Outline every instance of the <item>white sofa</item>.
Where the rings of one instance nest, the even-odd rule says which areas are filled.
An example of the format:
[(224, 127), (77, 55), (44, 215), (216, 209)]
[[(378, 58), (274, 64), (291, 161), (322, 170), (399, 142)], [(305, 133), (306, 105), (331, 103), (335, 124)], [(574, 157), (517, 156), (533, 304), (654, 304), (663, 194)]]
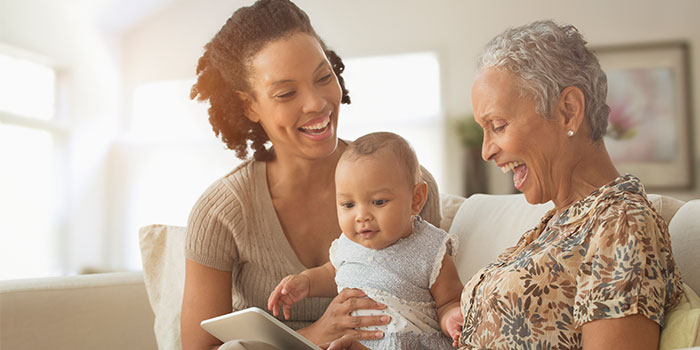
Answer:
[[(23, 280), (0, 281), (0, 350), (38, 349), (179, 349), (179, 304), (182, 293), (184, 259), (182, 255), (184, 229), (180, 227), (153, 225), (141, 230), (142, 251), (146, 273), (134, 272)], [(467, 199), (451, 195), (442, 195), (443, 226), (460, 236), (460, 247), (457, 257), (457, 266), (464, 283), (477, 269), (494, 259), (498, 253), (515, 242), (524, 231), (534, 225), (551, 204), (534, 206), (527, 204), (522, 195), (475, 195)], [(686, 203), (669, 197), (650, 195), (655, 207), (669, 223), (675, 259), (687, 284), (696, 291), (700, 290), (700, 200), (693, 200)]]

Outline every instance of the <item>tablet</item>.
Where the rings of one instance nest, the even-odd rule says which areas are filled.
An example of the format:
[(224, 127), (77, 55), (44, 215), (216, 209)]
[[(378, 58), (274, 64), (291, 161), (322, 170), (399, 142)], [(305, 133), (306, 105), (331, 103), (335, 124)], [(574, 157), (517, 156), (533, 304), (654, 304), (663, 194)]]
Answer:
[(253, 307), (202, 321), (200, 324), (202, 328), (220, 340), (224, 342), (237, 339), (240, 340), (252, 340), (265, 342), (281, 350), (288, 349), (313, 350), (321, 350), (320, 348), (271, 315), (261, 309), (254, 307)]

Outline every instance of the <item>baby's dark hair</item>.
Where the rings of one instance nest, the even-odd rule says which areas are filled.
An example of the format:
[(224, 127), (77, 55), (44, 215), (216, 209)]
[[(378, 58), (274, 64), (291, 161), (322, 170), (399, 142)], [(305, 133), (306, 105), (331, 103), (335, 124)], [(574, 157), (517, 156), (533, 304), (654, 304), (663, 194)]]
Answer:
[(333, 51), (329, 49), (314, 30), (306, 13), (289, 0), (258, 0), (253, 5), (236, 10), (219, 31), (205, 46), (204, 54), (199, 59), (196, 70), (198, 77), (191, 90), (190, 98), (210, 102), (209, 121), (216, 136), (221, 138), (228, 148), (235, 151), (238, 158), (247, 159), (249, 146), (254, 152), (253, 156), (257, 160), (271, 159), (272, 153), (266, 145), (269, 139), (260, 124), (251, 121), (244, 115), (244, 103), (235, 91), (244, 92), (255, 98), (249, 82), (249, 77), (251, 60), (264, 46), (272, 41), (290, 36), (297, 33), (306, 33), (316, 38), (324, 51), (340, 84), (342, 92), (341, 103), (351, 103), (341, 75), (344, 69), (344, 65), (340, 57)]
[(362, 158), (383, 150), (392, 153), (404, 169), (397, 169), (397, 171), (404, 171), (412, 187), (421, 181), (421, 169), (415, 152), (411, 145), (402, 136), (389, 132), (375, 132), (363, 136), (357, 139), (348, 146), (341, 157), (341, 160), (354, 160)]

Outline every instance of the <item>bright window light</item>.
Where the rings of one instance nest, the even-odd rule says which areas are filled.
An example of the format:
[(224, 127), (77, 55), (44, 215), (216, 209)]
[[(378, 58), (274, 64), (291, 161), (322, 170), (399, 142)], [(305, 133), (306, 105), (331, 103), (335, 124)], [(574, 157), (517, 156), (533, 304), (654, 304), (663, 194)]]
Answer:
[(56, 131), (50, 127), (53, 123), (55, 106), (55, 73), (51, 67), (21, 58), (0, 53), (0, 224), (0, 280), (51, 276), (59, 274), (62, 266), (59, 255), (58, 199), (61, 182), (66, 179), (57, 171), (56, 156)]
[(176, 140), (213, 139), (213, 133), (208, 122), (207, 104), (192, 101), (189, 97), (190, 90), (194, 82), (193, 80), (169, 80), (149, 83), (138, 86), (134, 90), (132, 115), (129, 128), (131, 137), (139, 140), (148, 142), (170, 140)]
[(443, 137), (444, 133), (440, 97), (440, 71), (437, 54), (430, 52), (344, 59), (346, 69), (343, 76), (351, 98), (351, 105), (342, 105), (339, 120), (339, 134), (341, 138), (351, 141), (367, 133), (378, 131), (388, 131), (396, 133), (408, 140), (416, 151), (420, 163), (432, 173), (440, 188), (444, 188), (443, 171)]
[(193, 80), (169, 80), (148, 83), (135, 88), (133, 94), (133, 107), (130, 126), (126, 136), (114, 149), (117, 178), (121, 179), (118, 202), (115, 206), (124, 208), (118, 215), (123, 226), (122, 241), (125, 247), (124, 259), (128, 268), (141, 269), (141, 263), (137, 232), (140, 227), (152, 224), (161, 224), (185, 226), (192, 206), (209, 185), (235, 168), (241, 161), (216, 138), (208, 121), (208, 104), (190, 100), (189, 95)]
[(15, 115), (41, 120), (49, 120), (53, 118), (55, 98), (55, 73), (50, 67), (29, 61), (0, 54), (0, 91), (0, 111), (8, 112)]
[(56, 274), (58, 267), (55, 248), (57, 241), (55, 225), (57, 185), (55, 182), (57, 177), (54, 165), (54, 144), (53, 137), (49, 132), (0, 123), (0, 162), (2, 169), (0, 177), (0, 220), (2, 227), (0, 234), (0, 280), (48, 276)]

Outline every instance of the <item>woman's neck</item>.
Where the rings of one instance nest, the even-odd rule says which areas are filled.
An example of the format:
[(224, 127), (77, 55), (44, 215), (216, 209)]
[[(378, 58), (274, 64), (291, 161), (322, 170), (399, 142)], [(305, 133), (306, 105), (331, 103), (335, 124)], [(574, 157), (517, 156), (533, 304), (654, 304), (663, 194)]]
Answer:
[(329, 156), (319, 159), (306, 159), (298, 157), (284, 156), (276, 156), (275, 159), (267, 162), (267, 177), (268, 185), (271, 193), (275, 198), (275, 194), (300, 192), (309, 193), (319, 193), (330, 189), (334, 189), (335, 168), (340, 157), (346, 146), (344, 142), (339, 142), (337, 147)]
[(557, 215), (565, 210), (574, 203), (584, 198), (597, 189), (611, 182), (620, 175), (613, 163), (605, 147), (604, 143), (601, 141), (598, 143), (588, 143), (577, 150), (581, 156), (566, 170), (553, 201), (555, 206)]

